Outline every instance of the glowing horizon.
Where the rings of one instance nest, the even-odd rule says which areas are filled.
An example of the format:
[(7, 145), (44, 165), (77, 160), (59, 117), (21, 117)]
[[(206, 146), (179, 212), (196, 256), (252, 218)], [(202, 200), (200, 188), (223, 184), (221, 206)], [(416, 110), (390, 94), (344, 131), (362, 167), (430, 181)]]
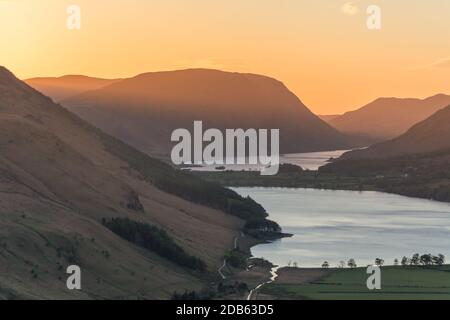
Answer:
[[(57, 76), (76, 74), (105, 78), (125, 78), (146, 72), (198, 68), (209, 68), (266, 75), (280, 80), (316, 114), (336, 114), (355, 109), (379, 97), (412, 97), (423, 98), (440, 93), (450, 94), (450, 72), (450, 0), (417, 1), (405, 0), (390, 1), (386, 0), (315, 0), (269, 0), (225, 1), (197, 0), (150, 1), (140, 0), (113, 0), (106, 2), (98, 0), (39, 0), (0, 0), (0, 63), (22, 78)], [(373, 3), (382, 9), (382, 30), (368, 30), (366, 26), (366, 8)], [(69, 4), (78, 4), (82, 11), (81, 30), (66, 29), (67, 9)]]

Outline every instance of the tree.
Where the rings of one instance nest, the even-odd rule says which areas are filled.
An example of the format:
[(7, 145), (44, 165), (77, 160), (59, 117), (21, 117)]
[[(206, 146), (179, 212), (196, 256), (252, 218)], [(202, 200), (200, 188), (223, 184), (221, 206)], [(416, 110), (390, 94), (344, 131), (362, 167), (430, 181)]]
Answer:
[(396, 257), (396, 259), (394, 259), (394, 266), (398, 266), (399, 265), (399, 261)]
[(230, 251), (225, 254), (224, 258), (228, 264), (235, 268), (242, 269), (246, 268), (247, 264), (247, 258), (245, 254), (236, 249)]
[(425, 254), (421, 256), (420, 257), (420, 263), (423, 265), (427, 266), (431, 265), (433, 260), (432, 259), (432, 255), (430, 254)]
[(384, 264), (384, 260), (380, 258), (376, 258), (375, 260), (375, 264), (378, 266), (382, 266)]
[(327, 269), (329, 268), (329, 263), (326, 261), (322, 264), (322, 268)]
[(438, 254), (438, 258), (436, 262), (437, 265), (442, 266), (445, 262), (445, 256), (442, 254)]
[[(185, 252), (183, 248), (178, 245), (169, 235), (166, 231), (155, 226), (148, 224), (139, 222), (126, 218), (114, 218), (107, 221), (106, 219), (103, 221), (104, 225), (114, 233), (124, 239), (138, 246), (154, 252), (160, 256), (169, 260), (170, 261), (182, 266), (195, 270), (202, 271), (206, 271), (206, 264), (200, 259)], [(109, 258), (109, 253), (105, 251), (104, 255)]]
[(416, 254), (414, 254), (410, 261), (410, 264), (413, 265), (417, 266), (419, 264), (420, 260), (420, 256), (417, 252)]
[(293, 262), (293, 268), (298, 268), (298, 263), (297, 262)]
[(410, 264), (410, 259), (405, 256), (404, 256), (401, 261), (401, 265), (404, 267), (405, 267)]
[(339, 268), (344, 268), (345, 266), (345, 261), (341, 260), (338, 265)]
[(347, 263), (348, 267), (352, 268), (356, 268), (357, 266), (355, 261), (352, 257), (351, 259), (349, 259)]

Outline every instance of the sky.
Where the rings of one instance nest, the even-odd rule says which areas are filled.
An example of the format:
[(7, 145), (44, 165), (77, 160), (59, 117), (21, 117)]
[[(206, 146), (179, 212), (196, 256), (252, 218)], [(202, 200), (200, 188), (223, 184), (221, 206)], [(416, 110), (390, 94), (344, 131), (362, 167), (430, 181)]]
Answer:
[[(425, 97), (439, 93), (450, 93), (450, 0), (444, 0), (168, 0), (0, 0), (0, 63), (22, 79), (39, 76), (59, 76), (67, 74), (81, 74), (106, 78), (129, 77), (145, 72), (193, 68), (213, 68), (228, 71), (257, 73), (273, 77), (283, 82), (316, 114), (337, 114), (358, 108), (379, 97)], [(68, 6), (73, 4), (80, 6), (81, 28), (74, 30), (67, 28)], [(381, 29), (372, 30), (367, 27), (368, 9), (373, 4), (381, 9)]]

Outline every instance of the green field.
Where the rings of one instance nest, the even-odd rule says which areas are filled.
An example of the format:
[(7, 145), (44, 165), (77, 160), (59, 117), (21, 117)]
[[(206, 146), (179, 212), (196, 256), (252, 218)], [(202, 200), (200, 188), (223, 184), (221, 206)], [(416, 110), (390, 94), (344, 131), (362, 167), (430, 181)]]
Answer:
[(366, 286), (366, 280), (370, 276), (366, 274), (366, 268), (348, 269), (338, 269), (334, 271), (329, 275), (316, 282), (302, 285), (286, 284), (279, 284), (275, 283), (264, 286), (261, 290), (261, 294), (268, 294), (280, 299), (304, 299), (327, 300), (387, 300), (391, 299), (402, 300), (424, 300), (428, 299), (437, 300), (450, 300), (450, 265), (426, 268), (424, 267), (382, 267), (381, 280), (381, 290), (369, 291)]

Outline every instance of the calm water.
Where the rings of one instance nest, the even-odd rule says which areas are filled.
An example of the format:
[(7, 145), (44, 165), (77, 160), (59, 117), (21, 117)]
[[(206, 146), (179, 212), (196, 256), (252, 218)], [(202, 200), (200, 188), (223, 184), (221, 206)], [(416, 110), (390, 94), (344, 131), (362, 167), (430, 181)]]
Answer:
[(243, 196), (249, 195), (264, 206), (270, 215), (270, 219), (278, 222), (282, 227), (284, 232), (292, 233), (295, 237), (282, 239), (269, 244), (258, 245), (252, 249), (252, 254), (257, 257), (263, 257), (278, 265), (287, 265), (288, 261), (296, 262), (303, 267), (318, 267), (326, 260), (334, 267), (342, 260), (355, 259), (358, 265), (366, 265), (372, 263), (378, 257), (384, 259), (387, 264), (392, 264), (395, 258), (401, 259), (404, 255), (409, 256), (415, 253), (444, 254), (450, 261), (450, 204), (375, 192), (332, 191), (305, 189), (259, 188), (233, 188)]
[(350, 150), (337, 150), (335, 151), (316, 152), (308, 153), (302, 153), (290, 154), (282, 155), (280, 161), (282, 163), (287, 163), (296, 165), (300, 166), (304, 169), (313, 170), (317, 170), (319, 167), (324, 165), (329, 162), (330, 158), (339, 158), (341, 155)]
[[(285, 164), (292, 164), (300, 166), (304, 169), (311, 170), (317, 170), (321, 166), (325, 165), (332, 158), (338, 158), (344, 153), (349, 150), (337, 150), (335, 151), (314, 152), (308, 153), (304, 153), (286, 154), (280, 156), (280, 163)], [(225, 169), (224, 170), (240, 171), (244, 170), (249, 171), (261, 171), (261, 165), (251, 165), (247, 164), (245, 165), (224, 165)], [(216, 168), (221, 166), (216, 165), (212, 166), (203, 165), (205, 166), (192, 167), (191, 170), (198, 171), (216, 171)], [(246, 162), (248, 163), (248, 159)]]

